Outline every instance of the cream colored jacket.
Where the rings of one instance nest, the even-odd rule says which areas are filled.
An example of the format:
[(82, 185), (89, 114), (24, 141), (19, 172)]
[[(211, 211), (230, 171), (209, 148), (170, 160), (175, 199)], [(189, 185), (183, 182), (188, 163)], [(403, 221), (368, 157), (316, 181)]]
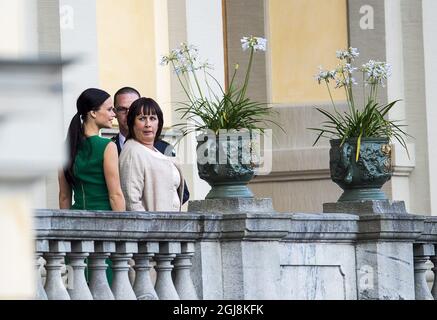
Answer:
[[(181, 211), (184, 183), (183, 176), (179, 165), (175, 157), (164, 157), (167, 159), (160, 159), (156, 157), (143, 145), (133, 139), (128, 139), (125, 144), (120, 155), (119, 163), (121, 186), (126, 202), (126, 210), (131, 211)], [(171, 191), (174, 187), (172, 184), (172, 165), (175, 165), (180, 175), (180, 185), (178, 189), (179, 203), (179, 210), (175, 209), (172, 205), (172, 196)]]

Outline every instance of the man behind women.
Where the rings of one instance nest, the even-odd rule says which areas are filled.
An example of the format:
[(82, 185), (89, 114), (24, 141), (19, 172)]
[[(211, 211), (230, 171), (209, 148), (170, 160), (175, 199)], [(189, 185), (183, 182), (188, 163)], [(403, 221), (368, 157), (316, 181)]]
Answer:
[(114, 101), (115, 113), (119, 126), (119, 133), (111, 139), (113, 140), (117, 146), (118, 154), (120, 154), (126, 140), (128, 134), (127, 119), (127, 114), (132, 102), (140, 98), (140, 93), (135, 89), (131, 87), (123, 87), (117, 91), (114, 95)]
[[(77, 100), (77, 112), (71, 121), (67, 136), (68, 161), (63, 170), (59, 172), (59, 205), (61, 209), (96, 210), (102, 210), (125, 211), (125, 200), (120, 185), (118, 159), (117, 147), (110, 139), (100, 138), (99, 129), (112, 127), (112, 121), (115, 116), (113, 109), (112, 100), (109, 94), (101, 89), (89, 88), (82, 93)], [(72, 205), (72, 190), (74, 195), (74, 202)]]
[(126, 204), (127, 210), (134, 211), (181, 211), (184, 182), (181, 170), (174, 157), (168, 157), (159, 152), (154, 145), (162, 130), (163, 124), (163, 114), (158, 104), (152, 98), (140, 98), (133, 102), (129, 110), (127, 117), (127, 123), (129, 131), (126, 142), (120, 155), (120, 173), (122, 189), (126, 199)]
[[(111, 139), (117, 144), (118, 153), (120, 154), (126, 140), (128, 133), (127, 118), (127, 114), (132, 103), (140, 97), (140, 93), (135, 88), (129, 87), (123, 87), (116, 92), (114, 96), (114, 103), (116, 115), (119, 125), (120, 132), (115, 136)], [(169, 156), (175, 156), (175, 153), (173, 149), (170, 144), (158, 138), (155, 143), (155, 148), (157, 148), (160, 152)]]
[[(118, 90), (114, 95), (114, 103), (116, 115), (119, 125), (119, 133), (111, 139), (113, 140), (117, 146), (118, 154), (120, 155), (129, 132), (129, 129), (127, 123), (127, 115), (130, 107), (132, 103), (140, 97), (140, 93), (135, 88), (129, 87), (123, 87)], [(154, 143), (154, 147), (163, 154), (174, 157), (176, 154), (173, 148), (170, 144), (165, 141), (161, 140), (158, 136)], [(184, 186), (183, 203), (189, 200), (189, 191), (185, 182), (184, 181)]]

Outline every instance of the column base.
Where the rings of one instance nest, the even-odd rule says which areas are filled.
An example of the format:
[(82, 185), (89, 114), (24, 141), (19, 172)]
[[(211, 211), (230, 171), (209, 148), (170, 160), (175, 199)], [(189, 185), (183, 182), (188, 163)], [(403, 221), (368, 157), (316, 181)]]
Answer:
[(188, 208), (188, 212), (200, 212), (221, 213), (225, 214), (238, 213), (270, 213), (275, 212), (273, 207), (271, 198), (229, 198), (225, 199), (213, 199), (199, 200), (189, 201)]
[(346, 201), (331, 203), (323, 203), (323, 213), (347, 213), (359, 215), (370, 214), (408, 214), (405, 207), (405, 201), (376, 200), (364, 200), (360, 201)]

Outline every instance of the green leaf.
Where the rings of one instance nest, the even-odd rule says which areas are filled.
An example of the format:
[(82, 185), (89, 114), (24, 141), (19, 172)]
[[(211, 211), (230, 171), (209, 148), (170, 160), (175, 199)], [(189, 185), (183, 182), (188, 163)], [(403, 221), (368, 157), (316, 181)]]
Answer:
[(358, 136), (356, 151), (356, 162), (358, 162), (359, 156), (360, 151), (361, 143), (362, 134), (360, 134), (359, 138)]

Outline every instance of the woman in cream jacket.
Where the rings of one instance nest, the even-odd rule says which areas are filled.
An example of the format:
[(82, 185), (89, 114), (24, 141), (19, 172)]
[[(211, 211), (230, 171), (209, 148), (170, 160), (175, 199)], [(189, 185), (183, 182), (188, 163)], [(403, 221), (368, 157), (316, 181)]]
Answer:
[(126, 142), (120, 155), (120, 174), (121, 186), (126, 202), (126, 210), (131, 211), (180, 211), (181, 209), (184, 184), (183, 176), (180, 167), (176, 162), (174, 157), (169, 157), (162, 154), (153, 146), (156, 138), (160, 136), (163, 125), (163, 114), (158, 104), (152, 98), (140, 98), (134, 101), (129, 109), (127, 120), (129, 132)]

